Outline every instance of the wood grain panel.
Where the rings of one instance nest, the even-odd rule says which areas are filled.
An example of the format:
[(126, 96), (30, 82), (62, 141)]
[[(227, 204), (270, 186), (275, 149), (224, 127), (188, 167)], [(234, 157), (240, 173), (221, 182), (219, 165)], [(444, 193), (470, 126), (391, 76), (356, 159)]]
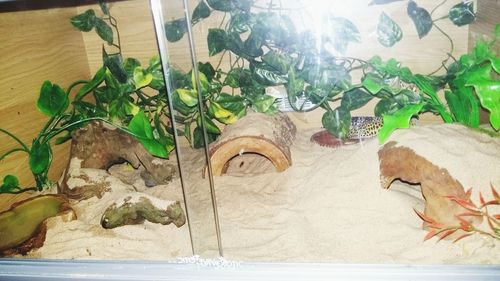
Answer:
[[(76, 14), (76, 8), (55, 9), (4, 13), (0, 14), (0, 64), (3, 68), (0, 72), (0, 127), (14, 133), (24, 142), (29, 145), (48, 119), (36, 109), (35, 104), (39, 94), (40, 88), (44, 80), (49, 80), (65, 88), (73, 81), (90, 77), (84, 45), (80, 32), (74, 29), (69, 22), (69, 18)], [(0, 163), (0, 178), (10, 173), (19, 176), (23, 186), (30, 186), (34, 184), (28, 166), (26, 154), (20, 153), (14, 153)], [(50, 176), (51, 180), (57, 180), (65, 167), (68, 159), (69, 145), (54, 146), (54, 157)], [(16, 146), (15, 142), (4, 134), (0, 134), (0, 154)]]

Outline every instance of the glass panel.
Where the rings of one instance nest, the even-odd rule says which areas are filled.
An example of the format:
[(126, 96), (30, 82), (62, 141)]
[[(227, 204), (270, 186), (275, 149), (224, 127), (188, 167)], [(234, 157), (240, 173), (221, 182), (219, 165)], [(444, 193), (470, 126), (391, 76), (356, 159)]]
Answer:
[[(167, 82), (168, 96), (172, 121), (176, 140), (176, 150), (179, 161), (184, 195), (194, 253), (203, 257), (213, 257), (222, 255), (220, 240), (215, 194), (213, 188), (213, 181), (210, 164), (208, 160), (208, 141), (214, 135), (207, 131), (207, 125), (212, 121), (207, 120), (208, 112), (204, 105), (204, 96), (209, 90), (206, 85), (208, 77), (199, 69), (204, 66), (197, 64), (196, 54), (190, 22), (187, 1), (168, 1), (152, 0), (151, 4), (164, 71), (165, 78)], [(168, 22), (164, 19), (172, 19), (176, 19)], [(175, 45), (170, 41), (176, 41)]]
[[(494, 36), (498, 18), (490, 18), (487, 33), (494, 37), (469, 49), (468, 38), (476, 11), (474, 5), (491, 5), (480, 1), (394, 1), (206, 0), (192, 0), (177, 7), (170, 1), (164, 1), (169, 61), (193, 59), (177, 67), (200, 72), (195, 85), (173, 86), (182, 97), (179, 103), (187, 106), (202, 105), (206, 112), (205, 128), (210, 142), (209, 157), (214, 178), (224, 257), (237, 260), (372, 263), (479, 263), (476, 254), (462, 250), (486, 238), (491, 245), (499, 245), (494, 225), (485, 236), (473, 231), (474, 216), (497, 223), (487, 212), (474, 209), (468, 200), (478, 200), (479, 191), (494, 198), (496, 193), (490, 190), (490, 182), (498, 189), (499, 151), (497, 143), (484, 150), (495, 154), (479, 153), (464, 161), (452, 156), (468, 157), (462, 152), (483, 146), (483, 141), (467, 142), (478, 138), (491, 144), (498, 141), (485, 134), (465, 132), (466, 128), (443, 123), (457, 123), (478, 128), (482, 122), (490, 134), (496, 135), (500, 126), (496, 109), (483, 98), (495, 94), (494, 85), (498, 84)], [(499, 256), (486, 245), (479, 250), (484, 261), (500, 264)], [(444, 228), (434, 239), (446, 238), (437, 244), (423, 240), (438, 232), (431, 227)], [(473, 186), (473, 194), (470, 198), (463, 186)], [(465, 234), (469, 240), (452, 241)], [(193, 161), (180, 164), (191, 168)], [(393, 141), (399, 144), (397, 149), (391, 146)], [(189, 119), (186, 124), (197, 125)]]

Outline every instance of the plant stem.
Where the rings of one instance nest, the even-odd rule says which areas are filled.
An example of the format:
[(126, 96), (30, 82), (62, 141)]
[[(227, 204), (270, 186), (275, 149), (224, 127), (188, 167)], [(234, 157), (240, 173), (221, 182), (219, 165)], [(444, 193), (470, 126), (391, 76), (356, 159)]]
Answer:
[(80, 80), (73, 82), (68, 88), (66, 94), (69, 95), (74, 87), (79, 84), (84, 84), (89, 82), (91, 81), (85, 80)]
[(13, 134), (8, 131), (4, 129), (0, 128), (0, 132), (2, 132), (6, 134), (12, 138), (22, 146), (23, 150), (24, 151), (29, 153), (29, 149), (25, 143), (23, 142)]
[(437, 25), (434, 23), (433, 22), (433, 26), (437, 29), (449, 40), (450, 44), (450, 50), (447, 54), (447, 58), (442, 61), (441, 66), (429, 74), (428, 74), (429, 76), (434, 74), (436, 73), (444, 67), (449, 59), (452, 58), (454, 59), (452, 55), (452, 54), (454, 50), (454, 44), (452, 38)]
[(8, 151), (2, 155), (0, 157), (0, 161), (4, 159), (4, 158), (10, 154), (18, 151), (22, 151), (28, 153), (29, 155), (29, 151), (28, 151), (23, 148), (16, 148), (12, 149)]

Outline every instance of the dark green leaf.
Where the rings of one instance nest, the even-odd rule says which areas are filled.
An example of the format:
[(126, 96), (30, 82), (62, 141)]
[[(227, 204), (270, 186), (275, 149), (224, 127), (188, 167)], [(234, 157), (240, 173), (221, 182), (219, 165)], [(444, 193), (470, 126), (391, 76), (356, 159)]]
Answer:
[(11, 192), (19, 188), (19, 181), (17, 177), (13, 175), (7, 175), (3, 178), (3, 182), (1, 186), (0, 184), (0, 193), (5, 192)]
[(198, 62), (197, 67), (198, 67), (198, 71), (204, 74), (208, 82), (211, 82), (214, 77), (216, 73), (216, 72), (212, 65), (208, 62), (204, 63)]
[(224, 84), (229, 86), (233, 88), (237, 88), (247, 86), (251, 86), (251, 73), (248, 69), (238, 68), (234, 68), (229, 71), (224, 81)]
[(46, 115), (51, 117), (55, 115), (59, 114), (65, 111), (69, 105), (69, 101), (68, 97), (62, 88), (56, 84), (53, 84), (49, 81), (44, 81), (41, 88), (39, 97), (37, 101), (37, 107), (40, 111)]
[(165, 24), (165, 32), (166, 37), (169, 42), (175, 42), (180, 40), (184, 35), (187, 31), (187, 23), (185, 18), (181, 18), (176, 20), (170, 21)]
[(450, 20), (455, 24), (455, 25), (460, 26), (466, 25), (474, 21), (476, 16), (474, 12), (473, 2), (471, 1), (467, 1), (469, 2), (462, 2), (453, 6), (450, 10), (448, 15)]
[(287, 82), (287, 74), (282, 74), (278, 71), (266, 63), (252, 62), (250, 65), (250, 69), (252, 73), (253, 78), (257, 81), (262, 85), (266, 86), (270, 86), (283, 84)]
[[(204, 144), (203, 131), (200, 127), (196, 127), (193, 132), (193, 147), (197, 149), (205, 146)], [(211, 142), (215, 141), (218, 135), (215, 134), (207, 133), (207, 138), (208, 144), (213, 143)]]
[(120, 83), (126, 83), (128, 78), (127, 72), (126, 71), (124, 67), (123, 60), (121, 54), (116, 54), (108, 55), (103, 47), (102, 52), (103, 50), (103, 58), (104, 64), (110, 71), (114, 76)]
[(212, 9), (221, 11), (228, 12), (234, 9), (234, 5), (232, 0), (206, 0)]
[(129, 77), (133, 77), (134, 70), (141, 65), (140, 61), (134, 58), (126, 58), (124, 62), (123, 66)]
[(377, 28), (378, 41), (385, 47), (391, 47), (397, 42), (401, 40), (403, 34), (401, 29), (398, 24), (391, 19), (388, 15), (383, 12), (382, 13), (379, 18), (379, 22)]
[(98, 2), (102, 12), (106, 15), (109, 15), (109, 10), (105, 2), (103, 1), (105, 0), (99, 0)]
[(323, 114), (322, 121), (323, 127), (329, 132), (337, 137), (341, 139), (346, 139), (348, 136), (350, 127), (351, 119), (350, 111), (342, 107), (339, 107), (334, 110), (328, 110)]
[(343, 95), (341, 103), (341, 107), (346, 109), (350, 111), (357, 109), (367, 104), (373, 97), (372, 95), (361, 89), (357, 88), (347, 92)]
[(417, 31), (419, 38), (422, 38), (427, 35), (430, 30), (431, 29), (433, 24), (432, 19), (429, 12), (423, 8), (419, 7), (414, 1), (409, 1), (407, 8), (407, 12), (410, 17), (414, 23), (417, 30)]
[(198, 127), (203, 127), (207, 132), (209, 133), (216, 134), (220, 134), (221, 132), (219, 128), (217, 126), (211, 119), (208, 115), (204, 114), (204, 122), (203, 126), (201, 124), (201, 117), (199, 114), (197, 120), (197, 125)]
[(206, 18), (210, 16), (210, 9), (206, 3), (202, 0), (200, 0), (200, 1), (196, 7), (195, 8), (192, 15), (192, 22), (195, 23), (202, 19)]
[(246, 32), (250, 30), (250, 24), (251, 18), (249, 14), (250, 13), (237, 13), (233, 15), (232, 14), (229, 25), (228, 30), (229, 33), (236, 33), (240, 34)]
[(383, 116), (387, 114), (391, 114), (395, 112), (401, 108), (398, 102), (393, 98), (382, 98), (376, 105), (374, 109), (374, 114), (377, 116)]
[(35, 140), (32, 145), (29, 156), (29, 162), (30, 168), (33, 174), (41, 174), (47, 172), (51, 162), (52, 158), (52, 154), (50, 146), (48, 143)]
[(114, 44), (113, 43), (113, 33), (112, 29), (106, 22), (99, 18), (96, 18), (95, 23), (96, 32), (99, 36), (101, 38), (105, 41), (110, 45)]
[(215, 28), (210, 28), (209, 31), (207, 38), (208, 47), (209, 51), (209, 56), (213, 56), (219, 53), (225, 49), (226, 49), (226, 45), (225, 43), (227, 39), (227, 35), (225, 31), (221, 29)]
[(64, 135), (55, 139), (55, 144), (58, 145), (59, 145), (66, 142), (67, 141), (71, 139), (71, 134), (68, 132), (67, 131)]
[(96, 22), (97, 16), (96, 18), (94, 10), (90, 9), (79, 15), (75, 16), (71, 18), (71, 24), (79, 30), (84, 32), (88, 32), (94, 28)]
[(105, 67), (101, 67), (96, 73), (90, 82), (86, 83), (82, 88), (80, 88), (75, 97), (75, 100), (80, 100), (88, 93), (92, 91), (97, 87), (104, 81), (106, 73), (106, 69)]

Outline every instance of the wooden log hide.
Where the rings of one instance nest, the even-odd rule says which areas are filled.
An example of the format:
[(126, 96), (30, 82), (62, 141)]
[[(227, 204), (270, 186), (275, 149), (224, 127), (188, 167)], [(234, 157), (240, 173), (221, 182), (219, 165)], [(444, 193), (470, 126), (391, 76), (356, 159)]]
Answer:
[(247, 153), (252, 153), (260, 155), (270, 160), (278, 172), (284, 171), (291, 166), (292, 162), (290, 147), (295, 137), (296, 131), (296, 127), (286, 115), (281, 113), (273, 115), (269, 115), (253, 112), (249, 112), (246, 116), (239, 120), (234, 124), (226, 126), (218, 140), (211, 145), (209, 151), (213, 175), (219, 176), (225, 173), (229, 162), (234, 157)]

